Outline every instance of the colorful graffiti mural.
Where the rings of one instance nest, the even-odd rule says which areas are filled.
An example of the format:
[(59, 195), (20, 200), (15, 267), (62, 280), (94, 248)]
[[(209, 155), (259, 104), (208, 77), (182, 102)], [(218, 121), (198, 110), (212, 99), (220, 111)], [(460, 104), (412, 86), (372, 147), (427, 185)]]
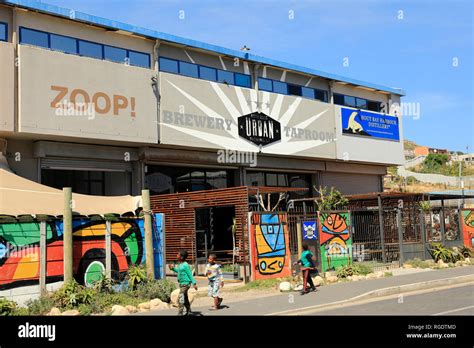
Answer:
[(290, 259), (288, 231), (286, 214), (258, 213), (252, 213), (250, 229), (252, 256), (252, 267), (254, 271), (252, 274), (252, 280), (289, 276), (291, 273), (291, 264)]
[(474, 212), (473, 208), (468, 210), (462, 210), (461, 213), (461, 220), (463, 237), (464, 245), (468, 247), (473, 248), (474, 244)]
[(322, 212), (320, 215), (320, 244), (321, 266), (323, 272), (343, 266), (351, 264), (352, 260), (351, 249), (352, 251), (352, 240), (350, 232), (350, 216), (349, 212), (330, 212), (326, 213)]
[[(12, 218), (5, 220), (0, 220), (0, 290), (27, 285), (37, 284), (39, 279), (40, 259), (40, 222), (32, 218), (27, 222)], [(105, 269), (105, 249), (106, 221), (87, 217), (73, 219), (73, 267), (74, 277), (79, 283), (89, 285), (101, 277)], [(112, 278), (121, 280), (131, 265), (137, 265), (145, 262), (144, 243), (144, 224), (143, 219), (127, 218), (115, 218), (111, 223)], [(46, 270), (48, 283), (62, 280), (64, 268), (63, 261), (63, 225), (62, 220), (46, 221)], [(153, 238), (155, 254), (155, 272), (159, 279), (163, 274), (163, 254), (162, 249), (163, 231), (163, 214), (154, 214), (154, 234)]]

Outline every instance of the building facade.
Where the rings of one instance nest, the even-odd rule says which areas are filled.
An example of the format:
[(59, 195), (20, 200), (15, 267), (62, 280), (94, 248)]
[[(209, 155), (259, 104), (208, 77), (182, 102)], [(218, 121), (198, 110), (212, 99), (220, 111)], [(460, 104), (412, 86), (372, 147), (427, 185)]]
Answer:
[(276, 186), (309, 188), (303, 195), (310, 195), (315, 186), (334, 186), (346, 194), (383, 191), (382, 180), (388, 166), (403, 164), (403, 127), (399, 104), (403, 91), (347, 78), (179, 37), (133, 26), (33, 1), (4, 1), (0, 7), (0, 135), (3, 152), (11, 169), (23, 177), (54, 187), (72, 186), (74, 192), (96, 195), (137, 195), (142, 188), (149, 188), (153, 195), (238, 186)]

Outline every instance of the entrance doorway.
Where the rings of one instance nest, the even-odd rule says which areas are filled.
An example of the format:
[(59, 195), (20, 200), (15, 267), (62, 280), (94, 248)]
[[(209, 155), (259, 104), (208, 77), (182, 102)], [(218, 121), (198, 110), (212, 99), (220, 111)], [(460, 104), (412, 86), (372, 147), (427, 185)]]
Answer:
[(207, 256), (211, 253), (216, 254), (220, 264), (226, 264), (232, 262), (234, 244), (233, 243), (233, 237), (232, 228), (235, 217), (235, 206), (218, 207), (196, 208), (195, 213), (196, 239), (196, 266), (207, 263)]

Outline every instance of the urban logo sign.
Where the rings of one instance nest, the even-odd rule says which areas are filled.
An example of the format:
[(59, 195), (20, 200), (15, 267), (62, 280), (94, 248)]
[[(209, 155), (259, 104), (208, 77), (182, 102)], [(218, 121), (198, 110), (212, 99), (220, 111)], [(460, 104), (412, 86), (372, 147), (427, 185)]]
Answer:
[(259, 112), (255, 112), (250, 114), (245, 115), (238, 118), (238, 126), (239, 136), (253, 143), (258, 146), (265, 146), (281, 140), (281, 124), (264, 113)]

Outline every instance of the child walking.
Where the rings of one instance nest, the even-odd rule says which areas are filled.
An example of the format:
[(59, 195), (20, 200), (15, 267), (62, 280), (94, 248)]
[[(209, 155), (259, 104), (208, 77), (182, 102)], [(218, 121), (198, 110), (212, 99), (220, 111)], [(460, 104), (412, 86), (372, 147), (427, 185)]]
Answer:
[(216, 254), (211, 253), (208, 258), (208, 263), (206, 266), (206, 270), (205, 272), (209, 282), (208, 285), (208, 296), (213, 298), (214, 302), (214, 306), (209, 309), (211, 310), (218, 310), (223, 300), (220, 296), (220, 290), (224, 285), (223, 276), (221, 270), (221, 265), (216, 263)]
[(177, 273), (177, 278), (180, 290), (178, 301), (178, 315), (191, 315), (191, 307), (189, 301), (188, 292), (192, 284), (195, 290), (199, 289), (198, 288), (195, 280), (191, 272), (189, 265), (186, 261), (189, 253), (185, 250), (180, 250), (177, 255), (177, 259), (179, 263), (179, 265), (172, 267), (171, 270)]
[[(299, 263), (302, 267), (301, 268), (303, 276), (303, 289), (301, 293), (303, 295), (309, 293), (311, 289), (311, 291), (315, 291), (316, 289), (312, 280), (312, 275), (317, 275), (317, 270), (314, 264), (313, 255), (309, 249), (308, 244), (303, 244), (302, 249), (303, 247), (303, 252), (302, 252), (300, 260), (293, 264), (295, 265)], [(310, 290), (308, 290), (308, 283), (310, 287)]]

